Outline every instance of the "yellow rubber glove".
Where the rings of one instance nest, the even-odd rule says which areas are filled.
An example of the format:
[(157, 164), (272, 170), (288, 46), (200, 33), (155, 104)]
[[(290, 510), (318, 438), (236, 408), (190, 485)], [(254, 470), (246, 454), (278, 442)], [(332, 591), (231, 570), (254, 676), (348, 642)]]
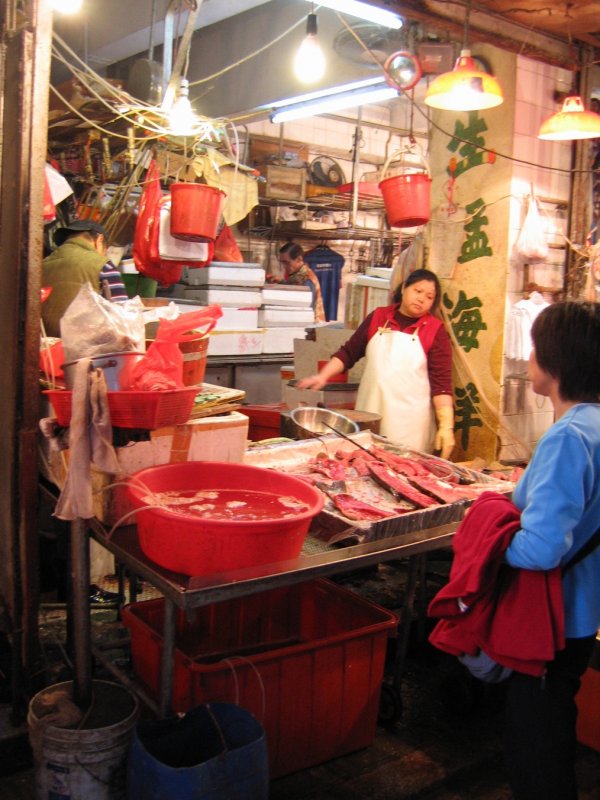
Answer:
[(452, 406), (447, 405), (434, 408), (437, 422), (437, 430), (434, 445), (434, 450), (439, 451), (442, 458), (447, 459), (449, 458), (455, 445), (454, 426), (454, 411)]

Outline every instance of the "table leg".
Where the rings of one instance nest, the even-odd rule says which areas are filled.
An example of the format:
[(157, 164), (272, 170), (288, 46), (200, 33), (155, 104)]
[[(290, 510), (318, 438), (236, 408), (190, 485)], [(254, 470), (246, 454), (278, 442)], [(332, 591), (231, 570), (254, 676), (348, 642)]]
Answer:
[(72, 621), (74, 656), (74, 675), (73, 698), (75, 703), (82, 708), (88, 708), (91, 703), (92, 693), (91, 627), (89, 594), (90, 576), (90, 561), (89, 542), (86, 521), (78, 518), (72, 521), (70, 527), (70, 540)]
[(176, 607), (172, 600), (165, 597), (164, 604), (163, 641), (163, 646), (161, 666), (160, 709), (160, 716), (165, 718), (170, 712), (172, 697), (173, 661), (175, 642), (176, 614)]

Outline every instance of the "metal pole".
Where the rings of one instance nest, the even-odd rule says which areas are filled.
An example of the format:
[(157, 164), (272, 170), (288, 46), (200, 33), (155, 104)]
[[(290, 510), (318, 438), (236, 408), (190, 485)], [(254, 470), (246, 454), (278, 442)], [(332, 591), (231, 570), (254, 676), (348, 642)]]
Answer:
[(73, 700), (81, 709), (90, 707), (92, 696), (91, 626), (89, 593), (90, 577), (90, 557), (88, 535), (86, 521), (78, 518), (72, 521), (70, 526), (71, 542), (71, 609), (73, 625), (74, 673)]

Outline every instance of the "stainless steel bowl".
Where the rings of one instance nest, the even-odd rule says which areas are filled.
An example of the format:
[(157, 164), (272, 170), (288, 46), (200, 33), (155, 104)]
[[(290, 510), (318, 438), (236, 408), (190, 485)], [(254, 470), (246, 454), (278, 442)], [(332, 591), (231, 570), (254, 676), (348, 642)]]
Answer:
[(290, 416), (296, 427), (301, 438), (309, 438), (311, 436), (328, 434), (334, 432), (327, 425), (331, 426), (336, 431), (346, 435), (356, 433), (360, 430), (357, 423), (341, 414), (331, 410), (315, 407), (298, 407), (291, 412)]
[[(131, 351), (127, 352), (102, 354), (91, 358), (91, 368), (102, 368), (104, 373), (108, 390), (113, 391), (126, 390), (131, 387), (133, 370), (136, 365), (144, 356), (143, 352)], [(72, 389), (77, 365), (83, 359), (78, 359), (62, 365), (67, 389)]]

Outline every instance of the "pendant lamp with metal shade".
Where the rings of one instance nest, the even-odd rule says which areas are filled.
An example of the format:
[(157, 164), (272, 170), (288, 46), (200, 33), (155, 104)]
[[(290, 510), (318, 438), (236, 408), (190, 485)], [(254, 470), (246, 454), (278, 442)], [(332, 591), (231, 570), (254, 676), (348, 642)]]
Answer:
[(572, 95), (565, 98), (561, 111), (550, 116), (542, 123), (538, 135), (538, 139), (553, 141), (564, 141), (595, 138), (600, 137), (600, 114), (586, 110), (579, 95)]
[(452, 71), (437, 76), (428, 87), (424, 101), (426, 105), (436, 109), (452, 111), (469, 111), (489, 109), (500, 105), (504, 99), (501, 87), (494, 76), (478, 68), (467, 45), (470, 8), (470, 2), (465, 9), (465, 27), (463, 48)]

